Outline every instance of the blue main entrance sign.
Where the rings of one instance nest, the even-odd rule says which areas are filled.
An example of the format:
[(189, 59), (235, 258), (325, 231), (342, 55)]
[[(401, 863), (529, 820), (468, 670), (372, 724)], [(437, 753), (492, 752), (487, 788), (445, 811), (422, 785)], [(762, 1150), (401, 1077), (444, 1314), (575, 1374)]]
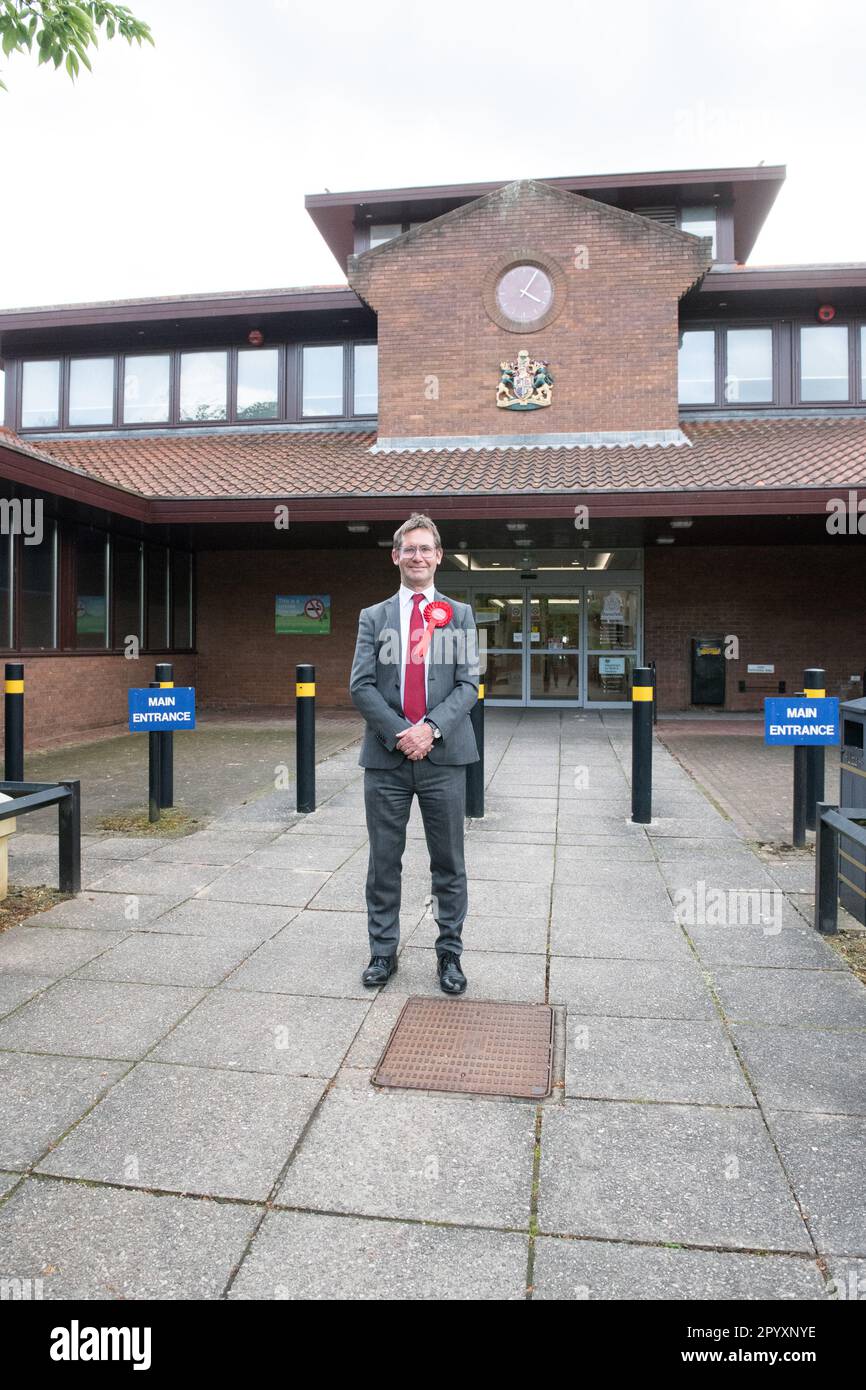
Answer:
[(176, 729), (195, 729), (195, 689), (191, 687), (168, 686), (160, 688), (130, 688), (128, 694), (129, 731), (170, 732)]
[(839, 701), (836, 697), (813, 698), (804, 695), (788, 697), (773, 697), (765, 699), (765, 743), (769, 745), (836, 745), (840, 740)]

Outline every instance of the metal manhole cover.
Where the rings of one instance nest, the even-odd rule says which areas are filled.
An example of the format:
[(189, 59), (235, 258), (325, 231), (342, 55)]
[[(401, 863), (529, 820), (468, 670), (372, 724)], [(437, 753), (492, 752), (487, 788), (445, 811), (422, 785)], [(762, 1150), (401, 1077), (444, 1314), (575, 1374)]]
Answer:
[(453, 1001), (410, 997), (405, 1004), (374, 1072), (373, 1084), (392, 1087), (537, 1098), (546, 1097), (551, 1091), (553, 1013), (551, 1006), (493, 1002)]

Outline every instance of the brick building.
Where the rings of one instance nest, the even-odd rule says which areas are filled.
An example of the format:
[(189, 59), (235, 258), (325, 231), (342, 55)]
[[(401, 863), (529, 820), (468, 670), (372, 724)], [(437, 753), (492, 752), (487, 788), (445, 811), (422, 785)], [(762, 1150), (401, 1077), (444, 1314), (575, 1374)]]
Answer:
[(344, 708), (358, 609), (394, 590), (389, 536), (413, 508), (436, 517), (447, 549), (439, 587), (472, 602), (487, 644), (487, 694), (491, 702), (560, 708), (622, 706), (634, 663), (656, 660), (661, 708), (758, 709), (765, 693), (798, 689), (804, 665), (825, 665), (830, 693), (861, 694), (866, 586), (857, 489), (866, 489), (866, 265), (751, 267), (747, 258), (784, 177), (784, 169), (761, 167), (314, 195), (306, 205), (349, 284), (15, 310), (0, 314), (0, 359), (6, 382), (0, 453), (4, 513), (0, 547), (0, 648), (26, 661), (30, 742), (123, 724), (128, 686), (146, 683), (153, 660), (171, 659), (204, 708), (292, 706), (295, 663), (314, 661), (323, 705)]

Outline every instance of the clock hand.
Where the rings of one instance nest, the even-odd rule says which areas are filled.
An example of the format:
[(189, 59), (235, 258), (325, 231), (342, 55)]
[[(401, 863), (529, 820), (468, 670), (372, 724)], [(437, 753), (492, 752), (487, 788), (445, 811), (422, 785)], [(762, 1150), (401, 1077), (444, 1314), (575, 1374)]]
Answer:
[(522, 289), (521, 292), (521, 296), (524, 296), (528, 297), (537, 303), (543, 302), (535, 296), (529, 294), (528, 289)]
[(538, 274), (538, 268), (535, 268), (530, 278), (527, 282), (525, 287), (524, 292), (529, 289), (531, 285), (534, 281)]

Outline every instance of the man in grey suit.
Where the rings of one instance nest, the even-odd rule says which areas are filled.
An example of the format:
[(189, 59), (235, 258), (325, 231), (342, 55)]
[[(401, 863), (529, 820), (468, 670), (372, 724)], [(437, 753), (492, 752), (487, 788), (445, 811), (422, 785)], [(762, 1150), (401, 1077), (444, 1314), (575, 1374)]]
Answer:
[[(469, 713), (478, 698), (479, 670), (478, 638), (471, 606), (447, 599), (432, 582), (443, 553), (439, 532), (430, 517), (415, 513), (395, 533), (391, 558), (402, 574), (400, 590), (392, 598), (361, 611), (349, 693), (367, 725), (358, 762), (364, 769), (365, 804), (370, 848), (366, 891), (371, 959), (361, 978), (366, 986), (382, 985), (397, 969), (402, 860), (413, 795), (418, 796), (430, 858), (434, 910), (439, 930), (436, 946), (439, 985), (447, 994), (461, 994), (467, 986), (460, 962), (467, 895), (464, 855), (465, 767), (479, 758)], [(441, 599), (453, 610), (446, 625), (430, 629), (426, 607)]]

